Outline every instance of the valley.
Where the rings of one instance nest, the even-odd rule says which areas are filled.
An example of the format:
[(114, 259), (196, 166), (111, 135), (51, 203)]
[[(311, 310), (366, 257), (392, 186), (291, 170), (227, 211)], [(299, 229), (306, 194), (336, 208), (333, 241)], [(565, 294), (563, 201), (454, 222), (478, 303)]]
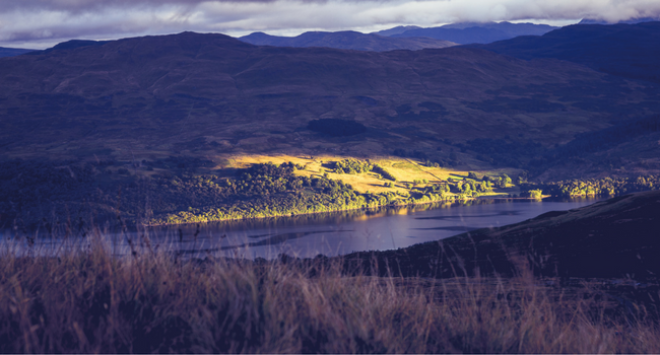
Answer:
[[(462, 1), (16, 2), (6, 6), (19, 21), (0, 14), (0, 38), (5, 43), (45, 48), (55, 37), (66, 40), (43, 50), (0, 48), (0, 353), (657, 353), (660, 348), (660, 24), (652, 12), (621, 2), (630, 11), (617, 25), (603, 22), (623, 11), (583, 14), (574, 4), (467, 8), (456, 22), (413, 26), (407, 9), (460, 9)], [(557, 27), (527, 22), (533, 12), (561, 24), (576, 11), (585, 16), (579, 24)], [(343, 30), (361, 22), (371, 33)], [(221, 27), (239, 32), (239, 38), (217, 33)]]
[[(569, 195), (610, 195), (655, 188), (660, 174), (659, 87), (654, 81), (595, 69), (563, 58), (515, 58), (484, 50), (520, 42), (519, 38), (475, 48), (457, 47), (411, 51), (362, 52), (338, 49), (254, 46), (223, 35), (185, 32), (177, 35), (131, 38), (114, 41), (71, 41), (44, 51), (1, 59), (0, 76), (0, 126), (2, 174), (2, 222), (5, 228), (72, 220), (121, 216), (131, 223), (186, 223), (224, 219), (280, 216), (368, 207), (487, 197), (529, 197)], [(283, 178), (301, 186), (240, 177), (241, 172), (292, 162), (294, 170), (267, 178)], [(342, 173), (332, 164), (343, 161), (369, 166), (369, 171)], [(522, 40), (544, 42), (567, 31), (585, 28), (581, 25)], [(655, 34), (652, 23), (624, 27)], [(268, 198), (251, 190), (267, 183)], [(636, 65), (635, 57), (621, 57), (621, 65)], [(376, 165), (387, 173), (373, 172)]]

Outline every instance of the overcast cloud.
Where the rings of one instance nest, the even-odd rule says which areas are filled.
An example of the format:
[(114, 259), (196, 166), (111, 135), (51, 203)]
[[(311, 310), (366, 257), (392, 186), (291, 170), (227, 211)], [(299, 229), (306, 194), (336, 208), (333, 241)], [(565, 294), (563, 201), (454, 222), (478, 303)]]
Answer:
[(566, 24), (576, 22), (585, 17), (613, 22), (640, 17), (660, 17), (660, 0), (269, 0), (237, 1), (216, 0), (212, 1), (190, 0), (0, 0), (0, 46), (41, 49), (71, 39), (112, 39), (137, 36), (176, 33), (183, 31), (216, 32), (239, 36), (258, 31), (281, 35), (294, 35), (311, 30), (337, 31), (350, 29), (367, 32), (403, 25), (417, 25), (426, 27), (461, 21), (532, 21), (537, 23)]

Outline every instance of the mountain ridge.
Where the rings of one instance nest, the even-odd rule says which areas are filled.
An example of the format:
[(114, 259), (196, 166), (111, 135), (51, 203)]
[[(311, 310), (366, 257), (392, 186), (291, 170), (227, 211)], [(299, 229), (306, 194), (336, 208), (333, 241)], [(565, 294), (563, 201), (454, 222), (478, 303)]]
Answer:
[(541, 35), (558, 28), (557, 27), (546, 25), (540, 25), (529, 23), (516, 23), (504, 22), (496, 23), (492, 22), (486, 23), (465, 22), (445, 25), (437, 27), (412, 29), (391, 35), (398, 38), (405, 37), (427, 37), (455, 42), (460, 44), (483, 43), (490, 43), (496, 41), (504, 40), (524, 35)]
[(394, 50), (418, 50), (426, 48), (444, 48), (456, 45), (456, 43), (428, 38), (421, 37), (419, 38), (393, 38), (380, 36), (373, 34), (365, 34), (353, 31), (342, 31), (340, 32), (307, 32), (295, 37), (287, 37), (273, 36), (260, 32), (256, 32), (244, 37), (240, 37), (239, 40), (248, 43), (256, 45), (267, 45), (281, 47), (324, 47), (340, 49), (383, 52)]

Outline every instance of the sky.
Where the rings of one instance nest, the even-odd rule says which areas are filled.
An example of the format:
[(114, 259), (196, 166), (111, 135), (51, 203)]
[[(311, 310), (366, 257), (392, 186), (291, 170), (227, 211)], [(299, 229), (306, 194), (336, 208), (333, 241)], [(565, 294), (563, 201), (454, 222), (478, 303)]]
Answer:
[(0, 0), (0, 47), (43, 49), (71, 39), (105, 40), (148, 35), (172, 34), (186, 31), (222, 33), (236, 37), (259, 31), (275, 35), (294, 36), (306, 31), (329, 31), (354, 30), (367, 33), (402, 25), (429, 27), (450, 23), (469, 21), (479, 22), (492, 21), (531, 22), (562, 26), (578, 22), (584, 18), (614, 22), (642, 17), (660, 17), (660, 0), (241, 0), (42, 0)]

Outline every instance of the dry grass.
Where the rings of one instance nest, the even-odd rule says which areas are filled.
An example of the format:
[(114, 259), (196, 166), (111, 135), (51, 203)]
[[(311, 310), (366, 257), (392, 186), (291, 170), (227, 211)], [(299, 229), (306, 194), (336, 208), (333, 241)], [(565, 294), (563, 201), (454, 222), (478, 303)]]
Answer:
[(614, 305), (591, 295), (588, 289), (571, 293), (539, 285), (538, 281), (528, 276), (507, 280), (481, 278), (442, 280), (379, 278), (363, 276), (343, 276), (339, 264), (322, 269), (296, 266), (287, 263), (214, 260), (183, 260), (165, 253), (151, 250), (124, 257), (115, 257), (99, 235), (84, 252), (62, 253), (55, 257), (22, 257), (6, 248), (0, 257), (0, 353), (98, 353), (200, 352), (261, 353), (367, 353), (378, 352), (399, 353), (500, 352), (527, 353), (656, 353), (660, 351), (660, 334), (657, 323), (636, 313), (635, 317), (617, 312)]

